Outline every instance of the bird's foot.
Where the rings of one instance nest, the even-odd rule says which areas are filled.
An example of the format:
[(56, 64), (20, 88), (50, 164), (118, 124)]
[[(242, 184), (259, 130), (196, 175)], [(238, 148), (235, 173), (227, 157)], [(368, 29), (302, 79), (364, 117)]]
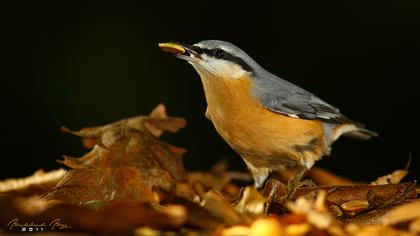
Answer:
[(314, 183), (310, 180), (306, 180), (302, 181), (301, 180), (303, 176), (307, 170), (305, 167), (302, 167), (298, 169), (295, 175), (292, 179), (289, 180), (286, 190), (285, 194), (279, 199), (282, 202), (287, 200), (291, 200), (294, 196), (296, 192), (297, 188), (301, 187), (303, 185), (310, 185)]
[(287, 186), (286, 186), (276, 179), (269, 179), (266, 183), (264, 189), (264, 194), (262, 194), (268, 198), (264, 206), (264, 211), (266, 215), (269, 211), (270, 207), (274, 201), (282, 206), (285, 201), (292, 200), (298, 188), (303, 185), (311, 185), (313, 184), (311, 180), (300, 181), (307, 169), (304, 167), (301, 168), (299, 168), (294, 177), (289, 181)]

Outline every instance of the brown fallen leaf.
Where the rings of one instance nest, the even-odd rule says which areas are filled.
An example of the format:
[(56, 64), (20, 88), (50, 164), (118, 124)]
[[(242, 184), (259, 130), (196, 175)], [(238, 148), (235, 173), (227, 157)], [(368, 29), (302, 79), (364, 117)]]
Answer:
[(417, 192), (416, 194), (415, 188), (416, 182), (415, 181), (411, 182), (403, 183), (399, 184), (377, 185), (366, 185), (344, 186), (331, 186), (309, 187), (303, 187), (296, 190), (295, 198), (305, 195), (313, 191), (318, 190), (326, 190), (328, 194), (327, 195), (326, 200), (327, 204), (341, 205), (344, 203), (356, 200), (368, 200), (368, 194), (371, 193), (380, 198), (384, 203), (396, 197), (400, 196), (402, 201), (406, 198), (416, 198)]
[(254, 186), (248, 186), (244, 188), (243, 188), (238, 199), (232, 204), (237, 211), (244, 213), (250, 213), (256, 215), (260, 215), (264, 213), (264, 207), (267, 201), (267, 198), (260, 194)]
[(251, 224), (250, 229), (250, 235), (273, 236), (277, 236), (282, 234), (282, 226), (275, 217), (268, 217), (266, 218), (261, 218), (256, 220)]
[(367, 212), (363, 214), (348, 218), (343, 220), (346, 223), (351, 224), (349, 223), (354, 224), (360, 226), (376, 225), (381, 224), (383, 216), (393, 208), (381, 208), (383, 209), (378, 209)]
[(412, 220), (420, 219), (420, 200), (415, 200), (417, 201), (410, 202), (397, 207), (388, 212), (382, 219), (382, 223), (386, 225), (393, 225), (405, 222), (414, 221)]
[(420, 234), (420, 218), (418, 218), (414, 220), (410, 223), (409, 228), (410, 232), (411, 232), (415, 233)]
[[(17, 229), (9, 229), (11, 221), (17, 219), (19, 223), (32, 222), (39, 224), (45, 223), (44, 230), (51, 230), (51, 223), (58, 219), (58, 221), (71, 227), (65, 230), (73, 232), (82, 231), (105, 232), (126, 232), (138, 227), (147, 226), (160, 228), (167, 227), (173, 228), (181, 226), (186, 221), (187, 215), (185, 207), (178, 205), (165, 205), (157, 209), (145, 204), (113, 204), (110, 206), (98, 209), (93, 209), (90, 207), (67, 204), (57, 204), (41, 211), (34, 215), (23, 212), (19, 205), (15, 200), (8, 197), (0, 197), (0, 204), (1, 210), (0, 219), (0, 223), (3, 228), (9, 224), (7, 229), (10, 233)], [(62, 230), (54, 230), (58, 233)]]
[[(214, 209), (207, 210), (202, 207), (198, 204), (187, 199), (180, 197), (176, 196), (169, 200), (172, 203), (184, 206), (187, 210), (188, 214), (186, 224), (191, 227), (208, 230), (214, 230), (224, 223), (222, 219), (218, 218), (210, 212)], [(219, 211), (218, 209), (214, 211)]]
[[(175, 132), (186, 124), (184, 119), (167, 117), (164, 105), (158, 105), (149, 116), (133, 117), (100, 127), (86, 128), (79, 131), (63, 130), (81, 137), (84, 145), (93, 149), (81, 158), (66, 157), (61, 162), (70, 167), (69, 171), (59, 170), (46, 173), (38, 172), (31, 177), (0, 181), (0, 225), (4, 226), (16, 218), (20, 222), (50, 222), (57, 219), (73, 228), (69, 230), (73, 236), (81, 232), (88, 234), (149, 235), (255, 235), (301, 235), (340, 236), (363, 235), (415, 235), (420, 233), (420, 219), (418, 206), (416, 182), (398, 183), (406, 173), (399, 171), (383, 177), (374, 185), (355, 183), (320, 169), (313, 169), (306, 174), (316, 183), (329, 185), (316, 187), (299, 187), (292, 201), (280, 201), (287, 188), (277, 179), (269, 179), (262, 190), (255, 189), (251, 184), (250, 173), (228, 171), (227, 162), (219, 162), (209, 171), (185, 172), (181, 158), (185, 150), (165, 143), (157, 139), (165, 131)], [(290, 172), (286, 171), (278, 174), (279, 179), (287, 182)], [(0, 230), (0, 234), (9, 232)], [(59, 230), (52, 234), (61, 234)], [(39, 197), (47, 192), (46, 197)]]
[(408, 173), (408, 171), (404, 169), (405, 170), (397, 170), (390, 174), (383, 176), (380, 177), (376, 180), (370, 183), (373, 185), (379, 185), (392, 184), (396, 184), (400, 182)]
[[(314, 201), (320, 191), (326, 191), (325, 202), (325, 206), (331, 215), (342, 220), (347, 220), (347, 218), (353, 218), (358, 215), (362, 214), (363, 215), (375, 209), (381, 209), (402, 202), (407, 199), (416, 199), (417, 193), (415, 189), (416, 181), (399, 184), (377, 185), (366, 185), (344, 186), (332, 186), (304, 187), (298, 188), (293, 198), (298, 200), (301, 196)], [(284, 204), (281, 198), (283, 195), (283, 191), (279, 191), (270, 206), (269, 211), (270, 213), (283, 214), (285, 213)], [(371, 222), (375, 221), (370, 219), (374, 215), (370, 215), (365, 219)], [(354, 222), (358, 221), (354, 218)]]
[(224, 198), (230, 201), (232, 201), (236, 199), (240, 191), (240, 186), (233, 184), (232, 180), (250, 181), (252, 177), (248, 173), (228, 171), (228, 166), (226, 161), (220, 161), (212, 167), (210, 171), (205, 172), (201, 171), (187, 172), (187, 182), (178, 182), (177, 185), (176, 195), (183, 197), (192, 201), (198, 202), (204, 199), (206, 193), (211, 190), (214, 190), (223, 194)]
[(27, 177), (15, 179), (8, 179), (0, 181), (0, 193), (4, 193), (12, 191), (24, 191), (32, 193), (35, 192), (44, 192), (49, 190), (65, 175), (66, 171), (63, 169), (54, 170), (49, 172), (45, 172), (41, 169), (36, 171), (33, 175)]
[(216, 218), (221, 220), (225, 224), (230, 226), (231, 225), (248, 223), (252, 221), (252, 218), (247, 215), (241, 213), (233, 208), (227, 200), (223, 198), (221, 194), (213, 190), (208, 192), (203, 200), (202, 205), (203, 209), (208, 211)]
[(362, 228), (357, 232), (353, 235), (356, 236), (371, 236), (375, 235), (388, 236), (415, 236), (416, 234), (388, 227), (382, 226), (376, 225), (378, 226), (370, 226)]
[(186, 125), (185, 119), (167, 117), (164, 106), (159, 104), (152, 112), (150, 116), (140, 116), (121, 120), (101, 127), (85, 128), (79, 131), (64, 130), (75, 135), (82, 137), (84, 144), (88, 147), (94, 148), (81, 158), (65, 157), (63, 161), (58, 161), (72, 168), (50, 192), (46, 194), (45, 198), (60, 200), (75, 204), (89, 204), (93, 202), (100, 202), (104, 203), (111, 202), (116, 203), (121, 202), (126, 203), (159, 202), (162, 192), (170, 192), (175, 190), (176, 182), (185, 180), (186, 176), (182, 161), (184, 149), (167, 144), (157, 139), (163, 132), (168, 130), (174, 132)]
[(309, 198), (303, 196), (298, 198), (293, 202), (287, 202), (286, 205), (288, 209), (292, 212), (296, 214), (302, 214), (306, 216), (306, 220), (311, 224), (315, 226), (320, 229), (325, 229), (329, 227), (334, 223), (334, 219), (330, 213), (327, 210), (325, 206), (326, 205), (325, 200), (327, 193), (325, 190), (320, 190), (316, 195), (315, 199), (311, 197)]

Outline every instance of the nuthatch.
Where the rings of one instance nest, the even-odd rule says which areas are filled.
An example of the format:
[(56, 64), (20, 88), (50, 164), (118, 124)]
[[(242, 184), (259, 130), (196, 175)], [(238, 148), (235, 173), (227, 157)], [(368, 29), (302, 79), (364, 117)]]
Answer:
[(315, 161), (330, 153), (332, 143), (342, 135), (365, 139), (376, 136), (375, 132), (365, 129), (363, 125), (347, 118), (336, 108), (307, 91), (265, 70), (241, 49), (230, 43), (216, 40), (207, 40), (191, 45), (171, 42), (158, 44), (162, 50), (174, 53), (179, 58), (185, 60), (192, 65), (201, 77), (207, 103), (206, 117), (211, 120), (217, 131), (223, 138), (243, 159), (252, 173), (256, 187), (261, 187), (271, 171), (281, 170), (286, 166), (297, 168), (297, 172), (288, 185), (287, 197), (291, 197), (304, 173), (313, 166)]

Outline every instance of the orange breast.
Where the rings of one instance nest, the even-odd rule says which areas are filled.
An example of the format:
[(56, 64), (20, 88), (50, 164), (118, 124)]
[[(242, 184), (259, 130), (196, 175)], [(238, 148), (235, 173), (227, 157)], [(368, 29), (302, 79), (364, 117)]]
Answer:
[[(294, 118), (272, 112), (264, 108), (251, 94), (252, 83), (252, 79), (248, 77), (244, 77), (237, 79), (226, 79), (218, 77), (207, 77), (202, 79), (208, 106), (206, 114), (208, 118), (212, 121), (217, 131), (231, 147), (243, 157), (257, 166), (265, 166), (289, 161), (303, 163), (303, 158), (310, 158), (319, 159), (322, 155), (324, 142), (322, 125), (320, 121)], [(315, 139), (316, 143), (312, 143), (311, 149), (299, 148), (300, 147), (305, 147)]]

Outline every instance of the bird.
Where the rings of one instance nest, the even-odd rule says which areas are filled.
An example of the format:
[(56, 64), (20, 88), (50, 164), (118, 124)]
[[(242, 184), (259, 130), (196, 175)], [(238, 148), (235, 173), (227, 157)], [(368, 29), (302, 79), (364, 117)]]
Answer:
[(243, 50), (231, 43), (219, 40), (204, 40), (192, 45), (178, 42), (159, 43), (159, 47), (164, 51), (169, 52), (191, 64), (198, 73), (201, 79), (207, 104), (206, 116), (213, 124), (218, 133), (234, 151), (240, 155), (246, 164), (252, 175), (255, 187), (262, 188), (271, 171), (282, 171), (285, 167), (296, 168), (296, 174), (289, 180), (284, 198), (289, 199), (293, 196), (305, 172), (311, 168), (315, 162), (331, 152), (331, 145), (342, 135), (366, 140), (379, 135), (375, 132), (367, 129), (363, 124), (349, 119), (336, 108), (300, 87), (267, 71), (254, 60)]

